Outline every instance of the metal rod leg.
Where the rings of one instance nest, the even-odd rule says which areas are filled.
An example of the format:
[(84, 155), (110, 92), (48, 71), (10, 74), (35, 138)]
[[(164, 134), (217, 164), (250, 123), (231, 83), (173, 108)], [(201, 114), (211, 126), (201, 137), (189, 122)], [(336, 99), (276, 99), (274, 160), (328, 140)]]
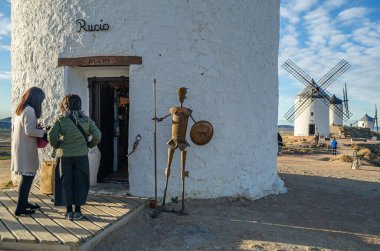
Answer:
[(181, 159), (182, 175), (181, 174), (182, 182), (182, 207), (181, 212), (183, 212), (185, 208), (184, 204), (185, 200), (184, 196), (185, 192), (185, 177), (188, 177), (188, 172), (185, 171), (186, 153), (187, 153), (186, 150), (182, 150), (184, 151), (181, 151)]
[(168, 182), (170, 174), (170, 169), (174, 153), (175, 149), (168, 148), (168, 159), (167, 166), (165, 172), (166, 179), (164, 195), (163, 200), (162, 206), (165, 206), (166, 198), (167, 189), (168, 185)]

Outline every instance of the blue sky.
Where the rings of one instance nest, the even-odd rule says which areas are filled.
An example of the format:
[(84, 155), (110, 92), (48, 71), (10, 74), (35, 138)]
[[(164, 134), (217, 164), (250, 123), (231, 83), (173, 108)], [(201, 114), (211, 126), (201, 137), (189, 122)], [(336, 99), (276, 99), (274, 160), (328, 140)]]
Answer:
[(317, 81), (343, 58), (351, 64), (351, 68), (332, 84), (327, 90), (331, 93), (335, 93), (338, 97), (342, 98), (342, 89), (345, 82), (347, 83), (349, 104), (350, 109), (353, 114), (352, 123), (367, 113), (373, 117), (375, 104), (380, 105), (380, 13), (380, 0), (328, 0), (324, 1), (318, 0), (281, 0), (281, 21), (279, 61), (279, 87), (280, 93), (279, 124), (289, 124), (283, 116), (294, 103), (295, 97), (304, 87), (280, 66), (289, 58)]
[(10, 39), (11, 32), (10, 9), (10, 1), (4, 0), (0, 0), (0, 118), (10, 116), (11, 98), (11, 72), (10, 51), (11, 37)]
[[(281, 0), (281, 8), (279, 66), (279, 80), (280, 100), (278, 120), (280, 124), (288, 124), (283, 116), (294, 103), (295, 97), (304, 87), (280, 66), (289, 58), (290, 58), (307, 73), (317, 81), (343, 58), (351, 64), (351, 68), (345, 73), (328, 88), (329, 92), (334, 93), (341, 98), (343, 85), (347, 82), (350, 109), (354, 114), (352, 121), (356, 120), (366, 113), (373, 117), (375, 103), (380, 105), (380, 0), (357, 0), (353, 1), (347, 0)], [(10, 116), (11, 96), (11, 78), (10, 47), (11, 39), (10, 0), (0, 0), (0, 118)]]

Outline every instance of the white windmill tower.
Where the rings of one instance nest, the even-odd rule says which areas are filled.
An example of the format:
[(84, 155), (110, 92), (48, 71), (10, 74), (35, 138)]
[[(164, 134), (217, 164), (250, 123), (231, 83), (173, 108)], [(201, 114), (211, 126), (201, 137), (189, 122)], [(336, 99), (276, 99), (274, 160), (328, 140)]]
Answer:
[(310, 99), (313, 101), (298, 115), (300, 116), (295, 117), (294, 124), (294, 136), (306, 136), (313, 135), (318, 132), (321, 135), (327, 135), (329, 132), (329, 126), (328, 122), (329, 114), (329, 107), (323, 103), (323, 96), (317, 92), (310, 95), (309, 91), (306, 87), (295, 99), (295, 106), (297, 107), (308, 101), (306, 100)]
[(374, 118), (371, 117), (366, 113), (363, 117), (358, 120), (358, 127), (361, 128), (372, 129), (374, 126)]
[(335, 114), (345, 120), (349, 119), (352, 114), (348, 110), (344, 111), (343, 106), (335, 105), (331, 105), (332, 96), (326, 89), (351, 66), (347, 61), (342, 60), (326, 74), (321, 79), (316, 82), (292, 61), (289, 59), (281, 66), (285, 69), (303, 84), (306, 86), (302, 93), (298, 95), (295, 101), (295, 105), (285, 114), (285, 118), (292, 123), (294, 122), (294, 136), (309, 136), (318, 133), (322, 136), (325, 135), (329, 135), (329, 108), (333, 110), (333, 117)]
[[(329, 124), (330, 126), (339, 125), (343, 125), (343, 118), (338, 115), (334, 110), (334, 108), (331, 108), (329, 111)], [(343, 110), (343, 101), (334, 95), (333, 95), (330, 100), (330, 107), (332, 106), (336, 106), (341, 110)]]
[(333, 95), (330, 100), (330, 106), (337, 106), (334, 110), (334, 107), (330, 107), (329, 118), (329, 124), (338, 126), (343, 125), (343, 116), (340, 116), (340, 114), (334, 111), (342, 111), (350, 117), (352, 116), (352, 114), (349, 110), (348, 103), (347, 86), (345, 82), (345, 85), (343, 89), (343, 100), (340, 99)]

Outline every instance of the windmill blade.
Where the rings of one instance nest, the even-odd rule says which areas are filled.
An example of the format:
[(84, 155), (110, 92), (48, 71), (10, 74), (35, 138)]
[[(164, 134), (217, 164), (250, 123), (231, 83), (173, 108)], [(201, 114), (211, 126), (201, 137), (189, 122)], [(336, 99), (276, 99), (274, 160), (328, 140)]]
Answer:
[(343, 101), (342, 99), (344, 107), (346, 110), (347, 108), (346, 109), (345, 95), (345, 90), (343, 87)]
[(350, 111), (346, 112), (338, 106), (334, 105), (329, 105), (331, 104), (330, 102), (332, 95), (331, 93), (326, 90), (322, 89), (317, 90), (322, 97), (321, 99), (323, 103), (324, 103), (335, 113), (341, 118), (345, 121), (346, 121), (353, 115)]
[(345, 110), (344, 117), (345, 118), (343, 118), (345, 122), (349, 120), (347, 119), (349, 119), (353, 116), (353, 112), (352, 114), (348, 109), (346, 112)]
[(375, 114), (374, 118), (378, 119), (377, 118), (377, 105), (375, 103)]
[[(335, 113), (341, 118), (343, 119), (344, 115), (344, 112), (343, 111), (339, 106), (335, 105), (331, 105), (330, 98), (327, 97), (330, 97), (326, 95), (326, 97), (322, 97), (321, 100), (324, 103)], [(331, 95), (330, 96), (331, 98)]]
[(375, 115), (374, 119), (375, 125), (373, 126), (376, 126), (376, 132), (378, 132), (378, 123), (377, 110), (377, 106), (375, 103)]
[[(353, 114), (347, 109), (341, 108), (340, 106), (334, 105), (329, 105), (329, 108), (341, 118), (345, 121), (346, 121), (351, 118)], [(324, 103), (328, 104), (327, 103), (326, 101), (325, 103), (325, 99), (323, 99)]]
[(347, 90), (346, 84), (345, 82), (345, 87), (343, 89), (343, 101), (345, 109), (348, 110), (348, 105)]
[(321, 100), (340, 117), (345, 121), (347, 121), (353, 114), (350, 112), (349, 111), (345, 112), (338, 106), (330, 106), (330, 102), (332, 95), (330, 92), (325, 89), (318, 89), (318, 93), (322, 96), (322, 99)]
[(347, 121), (351, 116), (352, 118), (353, 112), (352, 114), (349, 110), (348, 101), (348, 95), (347, 86), (345, 82), (344, 95), (344, 105), (346, 117), (345, 121)]
[(334, 67), (319, 80), (318, 79), (317, 85), (321, 87), (320, 88), (326, 89), (328, 87), (338, 78), (346, 71), (352, 66), (347, 62), (347, 61), (343, 59)]
[(312, 88), (312, 78), (307, 74), (298, 66), (291, 60), (289, 59), (281, 66), (286, 70), (298, 80), (302, 83), (307, 87)]
[(308, 89), (307, 92), (306, 98), (300, 103), (298, 103), (292, 106), (284, 116), (290, 123), (293, 123), (298, 116), (311, 104), (313, 100), (312, 99), (313, 94), (312, 89)]
[[(346, 122), (347, 120), (351, 118), (353, 114), (348, 110), (340, 107), (341, 106), (333, 105), (329, 105), (329, 108), (336, 114)], [(323, 100), (326, 105), (327, 103), (324, 98)]]
[(337, 116), (341, 118), (345, 121), (347, 121), (353, 114), (349, 111), (344, 111), (343, 106), (342, 108), (339, 106), (335, 105), (331, 105), (331, 103), (326, 101), (328, 100), (324, 98), (322, 100), (325, 104), (329, 106), (329, 110), (330, 108)]

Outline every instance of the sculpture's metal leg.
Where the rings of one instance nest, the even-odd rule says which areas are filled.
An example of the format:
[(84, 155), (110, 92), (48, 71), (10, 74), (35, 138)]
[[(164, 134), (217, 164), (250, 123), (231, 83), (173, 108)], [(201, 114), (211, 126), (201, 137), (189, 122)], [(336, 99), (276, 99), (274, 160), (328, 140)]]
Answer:
[(166, 194), (167, 192), (168, 182), (170, 174), (170, 169), (174, 153), (175, 149), (169, 148), (168, 151), (168, 159), (167, 166), (165, 170), (165, 174), (166, 178), (165, 188), (163, 200), (162, 206), (165, 206)]
[(185, 190), (185, 177), (188, 177), (188, 171), (185, 171), (186, 153), (187, 153), (186, 150), (182, 150), (181, 153), (181, 159), (182, 175), (181, 174), (182, 182), (182, 207), (181, 212), (183, 212), (185, 208), (184, 204), (185, 200), (184, 196)]

